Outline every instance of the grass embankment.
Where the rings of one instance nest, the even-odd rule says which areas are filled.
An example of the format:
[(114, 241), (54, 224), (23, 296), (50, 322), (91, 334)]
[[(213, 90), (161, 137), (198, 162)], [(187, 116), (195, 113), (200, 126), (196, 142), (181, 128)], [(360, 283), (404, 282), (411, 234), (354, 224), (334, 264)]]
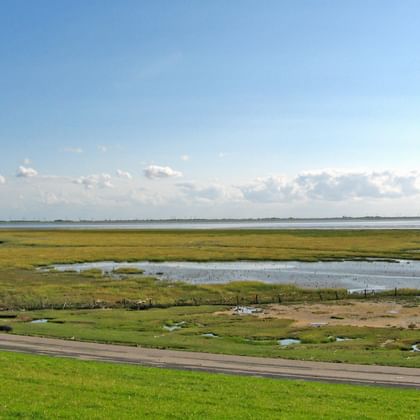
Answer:
[[(393, 328), (374, 328), (339, 325), (328, 325), (317, 328), (310, 326), (295, 326), (292, 319), (264, 318), (233, 315), (226, 313), (215, 314), (216, 310), (221, 311), (225, 309), (212, 306), (198, 306), (196, 307), (176, 307), (143, 311), (112, 310), (60, 311), (42, 311), (9, 313), (6, 315), (17, 317), (0, 320), (14, 328), (14, 332), (18, 334), (48, 336), (79, 340), (119, 343), (148, 347), (268, 357), (280, 357), (292, 359), (420, 367), (420, 353), (412, 352), (410, 347), (420, 341), (420, 330)], [(283, 338), (299, 338), (303, 343), (282, 348), (277, 341)], [(30, 323), (31, 319), (45, 319), (50, 321), (43, 324)], [(218, 337), (210, 338), (202, 336), (211, 333)], [(336, 337), (347, 338), (347, 341), (336, 341)], [(175, 327), (174, 331), (168, 331), (167, 327)]]
[(53, 418), (89, 419), (114, 418), (224, 418), (292, 418), (296, 419), (319, 418), (353, 419), (357, 418), (370, 419), (396, 418), (419, 419), (418, 391), (361, 386), (339, 385), (210, 374), (82, 361), (0, 352), (0, 375), (2, 382), (0, 389), (0, 418), (42, 419)]

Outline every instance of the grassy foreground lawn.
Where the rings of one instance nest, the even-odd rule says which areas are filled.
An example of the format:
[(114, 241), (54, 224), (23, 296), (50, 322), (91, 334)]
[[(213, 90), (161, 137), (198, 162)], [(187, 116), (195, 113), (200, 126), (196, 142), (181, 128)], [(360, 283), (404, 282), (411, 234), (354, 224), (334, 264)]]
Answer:
[[(13, 327), (13, 331), (18, 334), (46, 336), (89, 341), (108, 342), (148, 347), (267, 357), (279, 357), (293, 359), (416, 367), (420, 367), (420, 353), (411, 351), (411, 346), (420, 342), (420, 333), (418, 329), (382, 328), (375, 328), (338, 325), (329, 325), (319, 328), (294, 326), (291, 319), (262, 318), (251, 316), (234, 316), (224, 313), (215, 315), (215, 311), (223, 311), (225, 307), (205, 306), (196, 306), (136, 311), (119, 309), (73, 310), (53, 310), (14, 312), (7, 314), (18, 316), (14, 318), (5, 318), (0, 321)], [(301, 340), (301, 344), (286, 347), (280, 347), (277, 341), (282, 338), (297, 338)], [(31, 323), (31, 319), (42, 319), (49, 318), (48, 323)], [(345, 337), (351, 340), (336, 342), (335, 337)], [(202, 336), (209, 333), (217, 335), (213, 338)], [(172, 332), (165, 327), (176, 327)]]
[(41, 419), (54, 419), (67, 418), (71, 419), (158, 418), (207, 418), (228, 419), (265, 418), (304, 419), (308, 418), (371, 419), (397, 418), (416, 419), (420, 417), (419, 391), (362, 386), (336, 385), (295, 381), (288, 381), (180, 371), (96, 362), (86, 362), (74, 360), (0, 352), (0, 418)]

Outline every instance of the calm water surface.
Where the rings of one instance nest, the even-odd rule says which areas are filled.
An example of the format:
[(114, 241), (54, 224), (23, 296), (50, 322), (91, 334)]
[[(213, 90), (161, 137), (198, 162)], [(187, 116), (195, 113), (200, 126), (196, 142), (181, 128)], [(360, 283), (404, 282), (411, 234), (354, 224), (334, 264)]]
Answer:
[(52, 266), (58, 271), (81, 271), (89, 269), (100, 269), (105, 273), (112, 274), (113, 270), (124, 267), (136, 268), (144, 270), (144, 274), (156, 277), (163, 280), (177, 280), (197, 284), (224, 283), (237, 280), (256, 280), (268, 283), (287, 284), (293, 284), (301, 287), (322, 288), (328, 287), (339, 288), (345, 288), (351, 291), (360, 291), (365, 289), (382, 290), (397, 288), (420, 288), (420, 261), (398, 260), (391, 262), (373, 260), (369, 261), (306, 262), (269, 262), (265, 261), (257, 262), (246, 261), (226, 262), (165, 262), (159, 263), (149, 262), (119, 263), (110, 261), (90, 263), (57, 265)]
[(115, 229), (119, 230), (152, 229), (193, 229), (197, 230), (216, 229), (420, 229), (420, 218), (406, 219), (395, 219), (377, 219), (373, 220), (367, 219), (336, 219), (292, 220), (270, 221), (217, 221), (195, 222), (182, 221), (160, 222), (156, 221), (144, 222), (115, 222), (81, 223), (77, 222), (71, 223), (62, 222), (36, 223), (25, 222), (13, 223), (0, 223), (0, 229), (85, 229), (90, 230)]

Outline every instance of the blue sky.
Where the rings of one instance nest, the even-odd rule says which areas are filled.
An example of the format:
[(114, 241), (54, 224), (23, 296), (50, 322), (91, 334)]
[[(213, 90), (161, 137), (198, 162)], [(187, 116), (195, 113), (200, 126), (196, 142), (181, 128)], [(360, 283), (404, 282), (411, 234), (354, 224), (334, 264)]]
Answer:
[(238, 1), (41, 1), (4, 0), (0, 6), (0, 218), (251, 217), (271, 216), (294, 217), (357, 215), (420, 215), (420, 154), (420, 4), (416, 1)]

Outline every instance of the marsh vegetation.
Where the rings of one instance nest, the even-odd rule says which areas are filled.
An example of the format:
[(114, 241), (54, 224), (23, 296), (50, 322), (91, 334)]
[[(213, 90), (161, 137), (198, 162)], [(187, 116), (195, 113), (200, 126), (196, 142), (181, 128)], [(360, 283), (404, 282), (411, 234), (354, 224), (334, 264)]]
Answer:
[[(132, 261), (137, 260), (191, 260), (196, 261), (219, 260), (315, 260), (419, 258), (420, 234), (416, 231), (211, 231), (201, 232), (175, 231), (138, 232), (108, 231), (1, 231), (0, 236), (0, 292), (1, 324), (13, 327), (13, 333), (70, 338), (156, 347), (300, 359), (408, 366), (420, 366), (420, 355), (412, 349), (420, 340), (419, 326), (417, 322), (396, 323), (397, 314), (385, 313), (380, 324), (356, 323), (348, 308), (362, 302), (377, 305), (393, 302), (403, 308), (412, 307), (415, 312), (419, 306), (418, 290), (401, 289), (372, 294), (350, 294), (344, 289), (314, 289), (252, 281), (231, 282), (226, 284), (191, 284), (158, 279), (130, 269), (118, 270), (118, 278), (107, 276), (99, 269), (77, 272), (41, 271), (36, 269), (50, 264), (110, 260)], [(236, 306), (251, 306), (262, 310), (250, 316), (235, 314), (230, 310)], [(317, 311), (325, 314), (310, 313), (308, 320), (302, 321), (304, 312), (312, 305), (320, 305)], [(278, 341), (284, 339), (301, 340), (299, 345), (280, 346)], [(45, 318), (48, 322), (30, 322)]]

